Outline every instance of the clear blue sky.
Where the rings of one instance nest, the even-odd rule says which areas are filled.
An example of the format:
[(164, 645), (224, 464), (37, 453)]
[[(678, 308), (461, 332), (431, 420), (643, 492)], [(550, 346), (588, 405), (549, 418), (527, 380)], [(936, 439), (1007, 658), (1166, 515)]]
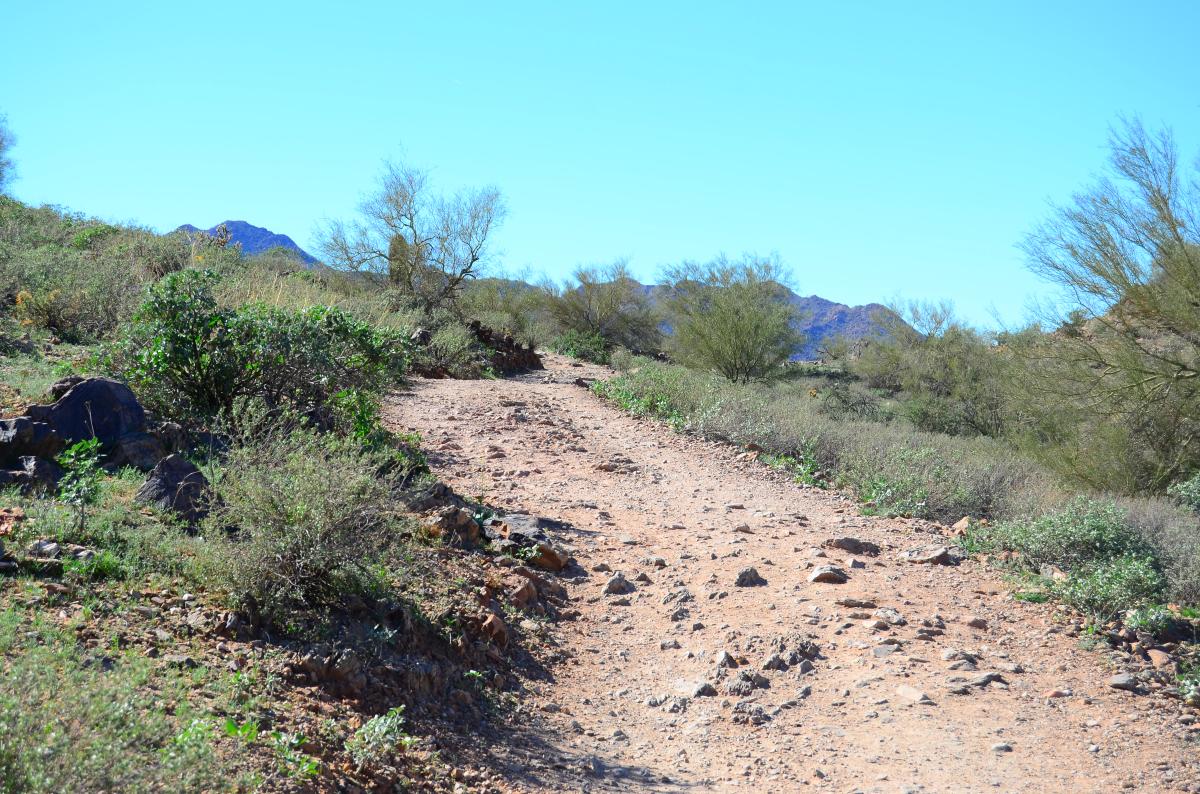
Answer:
[(107, 3), (47, 1), (12, 4), (0, 13), (0, 108), (18, 139), (16, 197), (160, 229), (239, 218), (291, 235), (309, 249), (320, 219), (349, 216), (386, 157), (428, 166), (444, 187), (494, 183), (505, 193), (511, 213), (498, 239), (506, 268), (563, 275), (577, 264), (629, 256), (635, 272), (649, 279), (664, 263), (748, 250), (781, 254), (799, 291), (853, 304), (892, 298), (949, 298), (971, 320), (987, 324), (992, 305), (1010, 322), (1043, 286), (1025, 270), (1015, 243), (1047, 212), (1047, 200), (1065, 199), (1104, 164), (1107, 127), (1121, 112), (1174, 128), (1189, 160), (1200, 144), (1200, 3), (1039, 2), (481, 3)]

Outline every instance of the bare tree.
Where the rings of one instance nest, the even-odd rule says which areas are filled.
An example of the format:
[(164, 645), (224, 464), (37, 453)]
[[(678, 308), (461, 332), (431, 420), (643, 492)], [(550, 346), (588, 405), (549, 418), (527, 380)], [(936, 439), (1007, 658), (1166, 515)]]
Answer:
[(348, 224), (336, 220), (325, 231), (322, 246), (330, 264), (352, 270), (385, 273), (390, 283), (427, 311), (452, 302), (465, 281), (476, 277), (489, 256), (488, 239), (507, 213), (500, 194), (494, 186), (468, 190), (446, 196), (432, 192), (427, 172), (407, 165), (387, 164), (377, 190), (360, 204), (360, 219)]
[(8, 157), (8, 153), (16, 141), (8, 127), (6, 115), (0, 114), (0, 192), (2, 194), (14, 175), (14, 168), (12, 160)]

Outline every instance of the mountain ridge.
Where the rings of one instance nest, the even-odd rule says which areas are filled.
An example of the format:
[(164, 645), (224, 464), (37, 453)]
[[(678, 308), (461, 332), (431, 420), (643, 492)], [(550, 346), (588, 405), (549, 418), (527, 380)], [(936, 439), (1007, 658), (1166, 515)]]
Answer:
[(260, 254), (277, 247), (294, 251), (304, 263), (310, 266), (316, 264), (318, 259), (302, 249), (289, 235), (276, 233), (266, 228), (257, 226), (241, 220), (226, 220), (207, 229), (202, 229), (191, 224), (183, 224), (174, 230), (192, 233), (201, 232), (213, 234), (219, 226), (224, 225), (230, 234), (230, 242), (241, 245), (244, 253), (248, 255)]

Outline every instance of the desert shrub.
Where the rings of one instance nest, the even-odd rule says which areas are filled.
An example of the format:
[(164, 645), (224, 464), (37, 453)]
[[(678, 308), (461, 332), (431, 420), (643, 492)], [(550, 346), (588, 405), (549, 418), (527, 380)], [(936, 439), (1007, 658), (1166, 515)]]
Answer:
[(1105, 623), (1123, 612), (1152, 604), (1160, 601), (1167, 584), (1150, 559), (1136, 556), (1121, 556), (1090, 564), (1070, 573), (1066, 579), (1054, 586), (1055, 593), (1066, 603), (1099, 623)]
[(229, 310), (218, 306), (211, 290), (218, 277), (210, 271), (189, 270), (170, 275), (153, 288), (137, 314), (121, 349), (114, 351), (113, 366), (131, 385), (145, 403), (161, 415), (186, 423), (231, 416), (238, 399), (255, 398), (271, 409), (290, 410), (324, 422), (326, 405), (332, 394), (347, 388), (379, 390), (402, 376), (406, 362), (406, 341), (401, 333), (375, 328), (337, 309), (320, 306), (293, 312), (256, 304)]
[(586, 335), (597, 335), (605, 340), (606, 349), (619, 345), (634, 350), (649, 352), (659, 349), (662, 335), (657, 314), (645, 288), (632, 277), (624, 260), (601, 267), (581, 267), (574, 272), (571, 280), (559, 289), (548, 285), (544, 293), (544, 301), (550, 315), (562, 333), (572, 331)]
[(1125, 625), (1137, 631), (1143, 631), (1158, 637), (1165, 633), (1171, 625), (1173, 618), (1171, 611), (1162, 605), (1150, 605), (1128, 610), (1123, 619)]
[(1128, 524), (1137, 535), (1153, 547), (1155, 557), (1168, 582), (1168, 598), (1186, 604), (1200, 603), (1200, 517), (1194, 512), (1162, 498), (1136, 498), (1126, 497), (1118, 500), (1119, 506), (1125, 511)]
[(251, 444), (232, 449), (214, 480), (215, 505), (205, 524), (204, 535), (212, 545), (209, 578), (237, 597), (251, 596), (266, 616), (279, 617), (292, 608), (337, 606), (348, 595), (369, 592), (376, 581), (372, 568), (386, 544), (394, 519), (393, 495), (387, 479), (379, 476), (391, 463), (385, 454), (365, 450), (356, 441), (305, 429), (268, 432)]
[(1096, 562), (1127, 556), (1147, 557), (1153, 553), (1149, 543), (1129, 525), (1126, 512), (1115, 503), (1081, 496), (1076, 498), (1062, 508), (1030, 520), (1021, 520), (997, 524), (989, 534), (1000, 547), (1019, 552), (1034, 568), (1048, 564), (1071, 570)]
[(606, 340), (598, 333), (583, 332), (570, 329), (554, 339), (550, 348), (557, 353), (575, 358), (600, 364), (609, 364), (610, 354)]

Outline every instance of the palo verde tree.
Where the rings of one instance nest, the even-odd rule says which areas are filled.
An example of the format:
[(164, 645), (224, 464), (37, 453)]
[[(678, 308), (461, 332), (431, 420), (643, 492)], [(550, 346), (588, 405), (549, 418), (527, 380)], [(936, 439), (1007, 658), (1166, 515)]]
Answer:
[(390, 285), (426, 312), (451, 305), (465, 282), (476, 277), (489, 258), (489, 240), (507, 212), (496, 187), (469, 189), (450, 195), (434, 193), (426, 171), (399, 164), (386, 165), (378, 189), (360, 204), (360, 219), (351, 223), (333, 222), (326, 230), (322, 246), (331, 264), (355, 271), (369, 271), (385, 274)]
[(545, 287), (549, 312), (561, 330), (600, 338), (607, 350), (619, 345), (635, 351), (647, 352), (657, 350), (661, 340), (658, 318), (645, 288), (632, 277), (625, 260), (618, 260), (608, 265), (577, 268), (568, 282), (560, 289), (550, 285)]
[(1110, 135), (1110, 172), (1028, 236), (1023, 245), (1033, 270), (1065, 287), (1069, 312), (1056, 331), (1030, 348), (1030, 389), (1055, 407), (1094, 419), (1089, 423), (1068, 425), (1076, 430), (1048, 429), (1070, 437), (1054, 439), (1073, 451), (1077, 474), (1087, 479), (1086, 460), (1094, 454), (1092, 439), (1123, 436), (1125, 443), (1118, 453), (1128, 462), (1129, 483), (1095, 482), (1103, 486), (1157, 490), (1200, 466), (1200, 168), (1183, 171), (1171, 133), (1148, 134), (1138, 121), (1126, 121)]
[(744, 255), (739, 261), (722, 256), (706, 264), (687, 262), (668, 269), (664, 278), (669, 316), (673, 331), (670, 347), (674, 356), (689, 367), (714, 370), (736, 384), (771, 376), (803, 342), (803, 336), (794, 327), (798, 317), (784, 284), (785, 273), (778, 259)]

